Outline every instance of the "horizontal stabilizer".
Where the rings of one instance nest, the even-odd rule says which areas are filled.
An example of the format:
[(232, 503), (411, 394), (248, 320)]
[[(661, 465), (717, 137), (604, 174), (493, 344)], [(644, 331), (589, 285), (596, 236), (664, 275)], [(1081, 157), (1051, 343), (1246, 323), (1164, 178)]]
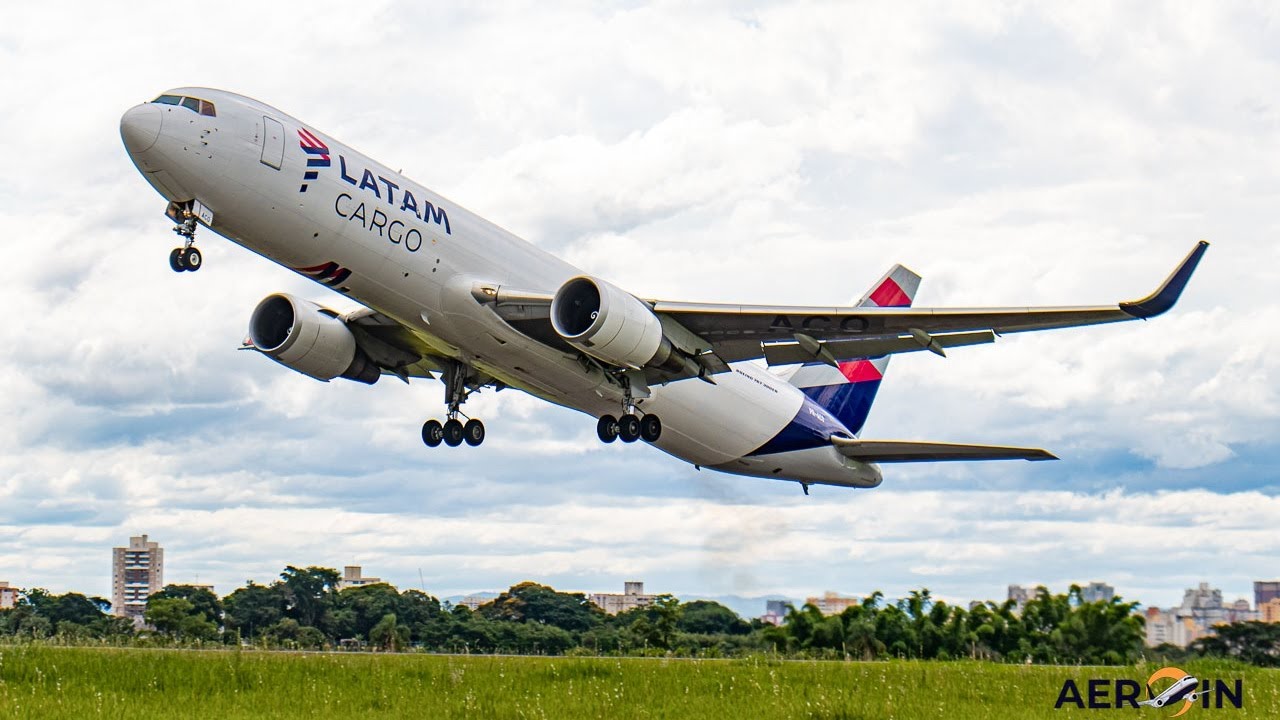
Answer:
[[(812, 348), (800, 342), (763, 343), (763, 353), (767, 363), (772, 366), (821, 361), (827, 356), (839, 360), (854, 358), (870, 358), (929, 349), (931, 344), (944, 348), (993, 343), (995, 339), (995, 333), (989, 330), (984, 331), (931, 335), (922, 343), (919, 336), (910, 334), (893, 337), (856, 338), (845, 340), (835, 340), (817, 343), (826, 354), (815, 353)], [(817, 342), (805, 336), (811, 345)]]
[(971, 461), (1021, 459), (1031, 461), (1056, 460), (1056, 456), (1043, 449), (1001, 446), (961, 444), (930, 442), (851, 439), (840, 437), (833, 437), (832, 441), (838, 451), (845, 457), (859, 461), (884, 463), (909, 462)]

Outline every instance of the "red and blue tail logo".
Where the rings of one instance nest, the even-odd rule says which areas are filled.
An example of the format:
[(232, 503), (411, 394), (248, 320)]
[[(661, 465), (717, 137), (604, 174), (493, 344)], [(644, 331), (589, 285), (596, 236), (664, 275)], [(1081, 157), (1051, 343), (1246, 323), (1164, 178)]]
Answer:
[(331, 166), (330, 149), (316, 136), (304, 128), (298, 128), (298, 133), (300, 140), (300, 147), (308, 156), (303, 179), (299, 192), (306, 192), (308, 188), (307, 182), (318, 179), (318, 168)]
[[(874, 359), (840, 359), (836, 368), (822, 363), (811, 363), (799, 367), (789, 380), (816, 404), (824, 408), (856, 435), (863, 427), (890, 361), (888, 356)], [(920, 276), (900, 265), (895, 265), (858, 303), (858, 307), (909, 307), (919, 286)]]

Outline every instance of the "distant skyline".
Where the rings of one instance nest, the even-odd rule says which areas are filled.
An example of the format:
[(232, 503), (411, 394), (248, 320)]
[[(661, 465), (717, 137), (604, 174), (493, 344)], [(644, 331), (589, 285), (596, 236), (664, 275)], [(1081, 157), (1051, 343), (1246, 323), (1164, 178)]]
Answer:
[[(165, 28), (170, 4), (18, 4), (0, 26), (3, 162), (0, 178), (0, 305), (0, 398), (0, 581), (110, 596), (110, 547), (144, 532), (166, 547), (166, 577), (230, 587), (273, 580), (286, 564), (361, 565), (389, 582), (449, 596), (533, 579), (559, 588), (606, 590), (639, 577), (653, 590), (714, 595), (902, 594), (925, 586), (942, 599), (1001, 598), (1007, 585), (1108, 581), (1125, 597), (1168, 608), (1200, 580), (1222, 577), (1225, 597), (1251, 597), (1251, 580), (1280, 576), (1280, 311), (1279, 174), (1280, 7), (1240, 3), (1179, 5), (794, 3), (442, 6), (383, 1), (311, 3), (305, 24), (292, 8), (231, 0), (201, 10), (197, 30)], [(1037, 446), (1056, 452), (1061, 462), (886, 467), (883, 486), (867, 491), (820, 488), (696, 471), (648, 446), (598, 444), (592, 419), (511, 391), (481, 393), (466, 406), (489, 428), (483, 447), (430, 452), (417, 437), (423, 420), (441, 414), (440, 383), (318, 383), (237, 348), (258, 300), (281, 290), (347, 310), (351, 302), (206, 232), (201, 273), (172, 274), (166, 260), (175, 242), (161, 199), (138, 176), (121, 146), (117, 121), (126, 108), (184, 84), (243, 92), (301, 118), (530, 241), (641, 296), (826, 305), (849, 301), (897, 261), (924, 275), (919, 306), (1056, 305), (1130, 300), (1151, 290), (1199, 238), (1213, 243), (1177, 308), (1152, 322), (1006, 337), (991, 345), (895, 359), (867, 424), (867, 436)]]
[[(645, 587), (651, 595), (672, 594), (687, 602), (695, 600), (712, 600), (723, 603), (744, 617), (757, 617), (762, 614), (766, 600), (786, 599), (799, 605), (810, 598), (833, 592), (842, 597), (867, 597), (876, 590), (847, 591), (831, 588), (789, 596), (784, 593), (765, 593), (750, 595), (730, 593), (710, 593), (693, 590), (681, 592)], [(1085, 588), (1094, 581), (1113, 587), (1116, 596), (1127, 602), (1139, 602), (1142, 608), (1159, 607), (1123, 593), (1123, 588), (1116, 587), (1101, 577), (1087, 581), (1077, 581), (1058, 587), (1039, 582), (1007, 583), (998, 594), (987, 597), (953, 598), (930, 592), (935, 599), (962, 606), (970, 602), (1002, 602), (1006, 600), (1009, 587), (1017, 585), (1033, 592), (1038, 586), (1045, 586), (1053, 594), (1066, 593), (1072, 584)], [(389, 584), (401, 591), (413, 589), (424, 591), (442, 601), (449, 600), (454, 601), (468, 597), (495, 597), (515, 585), (526, 580), (548, 584), (534, 578), (514, 580), (502, 586), (448, 594), (437, 592), (421, 584), (407, 585), (380, 578), (371, 579)], [(596, 593), (616, 593), (622, 591), (624, 584), (634, 581), (645, 582), (634, 577), (613, 587), (553, 587), (560, 592), (580, 592), (590, 596)], [(214, 586), (213, 591), (222, 598), (251, 581), (261, 584), (269, 584), (279, 579), (278, 575), (265, 578), (247, 578), (245, 582), (235, 586), (222, 588)], [(1258, 578), (1250, 581), (1250, 593), (1234, 596), (1223, 590), (1223, 602), (1228, 605), (1240, 599), (1246, 599), (1255, 611), (1253, 584), (1258, 581), (1269, 582), (1270, 579)], [(349, 564), (336, 565), (321, 563), (288, 563), (296, 567), (318, 566), (330, 568), (340, 572), (353, 567)], [(164, 585), (208, 585), (197, 578), (168, 581)], [(1212, 580), (1202, 579), (1183, 590), (1194, 590), (1203, 582), (1216, 589), (1223, 587)], [(909, 593), (905, 592), (900, 596), (885, 593), (884, 602), (894, 603)], [(45, 586), (37, 582), (24, 585), (15, 585), (20, 590)], [(75, 588), (65, 588), (61, 592), (84, 592)], [(1180, 598), (1169, 606), (1175, 607), (1181, 603)], [(367, 570), (364, 566), (353, 566), (358, 570)], [(760, 605), (759, 611), (753, 609), (756, 604)]]

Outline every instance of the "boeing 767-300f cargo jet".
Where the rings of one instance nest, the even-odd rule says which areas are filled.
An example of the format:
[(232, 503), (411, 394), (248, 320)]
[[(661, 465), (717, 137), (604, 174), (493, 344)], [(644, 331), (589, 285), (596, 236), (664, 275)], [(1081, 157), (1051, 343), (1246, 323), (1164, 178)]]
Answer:
[(445, 387), (446, 421), (427, 420), (421, 432), (427, 446), (481, 444), (486, 432), (480, 420), (459, 421), (463, 402), (482, 387), (515, 388), (597, 418), (598, 435), (603, 442), (644, 440), (689, 463), (732, 473), (816, 484), (869, 488), (881, 484), (880, 463), (1008, 459), (1047, 460), (1055, 456), (1035, 448), (859, 439), (891, 354), (988, 343), (1006, 333), (1145, 319), (1161, 314), (1175, 303), (1208, 245), (1201, 241), (1157, 290), (1141, 300), (1098, 306), (1027, 308), (911, 308), (921, 277), (896, 265), (855, 305), (846, 307), (707, 304), (639, 298), (601, 278), (590, 276), (291, 116), (244, 96), (207, 88), (178, 88), (127, 111), (120, 122), (123, 143), (142, 176), (169, 201), (167, 212), (184, 244), (169, 255), (174, 271), (195, 271), (203, 262), (194, 238), (200, 225), (358, 302), (361, 309), (342, 315), (302, 298), (276, 293), (261, 301), (251, 315), (246, 346), (309, 377), (374, 383), (382, 376), (441, 379)]

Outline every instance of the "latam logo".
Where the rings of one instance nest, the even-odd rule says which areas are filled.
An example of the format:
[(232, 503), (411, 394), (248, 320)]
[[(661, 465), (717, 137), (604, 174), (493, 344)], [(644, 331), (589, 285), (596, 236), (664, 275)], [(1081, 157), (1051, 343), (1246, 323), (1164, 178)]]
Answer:
[(346, 293), (348, 288), (338, 286), (345, 281), (352, 275), (350, 270), (342, 267), (333, 261), (324, 264), (305, 268), (295, 268), (296, 271), (318, 282)]
[(300, 187), (299, 193), (307, 192), (308, 186), (307, 181), (317, 180), (318, 176), (318, 168), (331, 166), (330, 150), (319, 138), (305, 129), (299, 127), (298, 132), (300, 140), (300, 147), (308, 156), (306, 165), (308, 169), (304, 173), (303, 182)]

